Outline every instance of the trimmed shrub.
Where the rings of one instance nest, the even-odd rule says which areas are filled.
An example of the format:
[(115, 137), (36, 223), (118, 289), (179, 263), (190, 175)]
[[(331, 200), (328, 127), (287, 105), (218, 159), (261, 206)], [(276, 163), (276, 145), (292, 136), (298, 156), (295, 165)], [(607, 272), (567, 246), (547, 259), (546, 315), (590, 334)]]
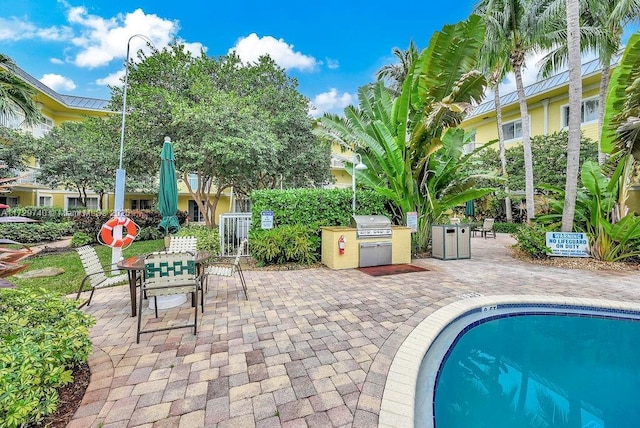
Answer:
[(58, 402), (58, 388), (73, 381), (72, 369), (75, 365), (86, 362), (92, 347), (88, 329), (95, 323), (94, 318), (75, 308), (76, 302), (60, 298), (44, 290), (0, 289), (0, 386), (0, 427), (17, 427), (41, 421), (44, 416), (55, 412)]
[(317, 262), (320, 251), (321, 244), (321, 240), (317, 232), (317, 228), (300, 225), (289, 225), (267, 230), (257, 230), (251, 233), (251, 253), (254, 259), (261, 265), (292, 263), (298, 263), (308, 265)]
[(515, 245), (515, 247), (526, 253), (533, 258), (547, 258), (551, 250), (546, 245), (546, 239), (545, 235), (547, 230), (544, 226), (534, 223), (531, 227), (525, 224), (520, 227), (512, 236), (518, 241)]
[(523, 226), (523, 224), (522, 223), (496, 222), (494, 224), (494, 228), (496, 232), (501, 233), (505, 233), (514, 234), (518, 232), (519, 228)]
[(58, 223), (54, 222), (46, 222), (44, 223), (12, 223), (0, 224), (0, 235), (4, 238), (9, 239), (26, 244), (58, 240), (64, 236), (68, 236), (74, 233), (75, 224), (71, 222)]

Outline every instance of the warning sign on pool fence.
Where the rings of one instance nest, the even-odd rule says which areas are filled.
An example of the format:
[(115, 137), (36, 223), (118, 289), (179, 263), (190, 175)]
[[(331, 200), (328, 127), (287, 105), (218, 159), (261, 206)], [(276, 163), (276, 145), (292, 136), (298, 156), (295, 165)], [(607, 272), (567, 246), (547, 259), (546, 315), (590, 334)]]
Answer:
[(589, 257), (588, 250), (588, 241), (585, 233), (546, 232), (546, 244), (551, 250), (551, 256), (578, 257)]

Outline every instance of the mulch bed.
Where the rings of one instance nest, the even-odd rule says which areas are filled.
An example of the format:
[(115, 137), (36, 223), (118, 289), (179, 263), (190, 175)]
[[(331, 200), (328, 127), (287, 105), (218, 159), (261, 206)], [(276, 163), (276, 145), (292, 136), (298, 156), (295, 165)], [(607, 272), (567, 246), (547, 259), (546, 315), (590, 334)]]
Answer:
[(393, 265), (386, 265), (366, 267), (358, 268), (358, 270), (373, 277), (382, 276), (400, 274), (416, 272), (427, 271), (428, 269), (418, 266), (410, 264), (397, 264)]

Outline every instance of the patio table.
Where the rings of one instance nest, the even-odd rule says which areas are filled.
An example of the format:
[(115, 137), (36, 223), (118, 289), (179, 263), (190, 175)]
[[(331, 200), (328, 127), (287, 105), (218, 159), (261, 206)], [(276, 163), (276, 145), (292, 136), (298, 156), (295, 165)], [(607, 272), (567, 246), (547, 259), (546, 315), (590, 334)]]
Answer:
[[(143, 255), (132, 256), (117, 263), (117, 268), (121, 270), (126, 270), (128, 274), (131, 304), (131, 316), (136, 317), (137, 302), (136, 297), (136, 285), (139, 276), (144, 270), (144, 261), (148, 254), (141, 254)], [(195, 262), (199, 273), (203, 272), (205, 262), (211, 257), (210, 253), (206, 251), (198, 251), (196, 253)]]

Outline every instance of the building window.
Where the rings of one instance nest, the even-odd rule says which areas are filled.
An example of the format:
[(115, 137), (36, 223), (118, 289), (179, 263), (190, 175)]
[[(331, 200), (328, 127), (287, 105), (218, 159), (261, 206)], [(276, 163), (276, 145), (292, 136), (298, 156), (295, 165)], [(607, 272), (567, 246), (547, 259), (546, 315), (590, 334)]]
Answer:
[(195, 200), (189, 200), (188, 203), (188, 211), (189, 217), (191, 222), (203, 222), (205, 221), (203, 213), (201, 213), (197, 204)]
[(91, 210), (98, 210), (98, 197), (90, 197), (86, 199), (86, 207), (83, 206), (80, 198), (74, 197), (67, 197), (67, 205), (66, 210), (69, 211), (88, 209)]
[(52, 196), (39, 196), (38, 199), (38, 206), (44, 206), (51, 207), (52, 205)]
[(519, 119), (514, 121), (505, 123), (502, 126), (504, 138), (505, 141), (522, 138), (522, 123), (521, 119)]
[(153, 205), (153, 201), (149, 199), (134, 199), (132, 200), (131, 201), (131, 209), (138, 210), (148, 210), (152, 209)]
[(234, 208), (234, 212), (247, 213), (251, 212), (251, 208), (252, 206), (250, 198), (243, 196), (238, 195), (235, 199)]
[(9, 205), (11, 207), (15, 207), (19, 206), (19, 197), (0, 197), (0, 203), (7, 205)]
[[(583, 101), (581, 105), (581, 123), (583, 124), (591, 122), (596, 122), (599, 117), (599, 102), (597, 98), (591, 98)], [(569, 117), (569, 105), (562, 106), (562, 127), (568, 127)]]
[(194, 190), (198, 189), (198, 175), (196, 174), (189, 174), (188, 177), (189, 185), (192, 190)]
[(52, 130), (54, 125), (53, 120), (47, 117), (43, 117), (42, 121), (34, 125), (32, 132), (33, 136), (37, 138), (44, 136)]

